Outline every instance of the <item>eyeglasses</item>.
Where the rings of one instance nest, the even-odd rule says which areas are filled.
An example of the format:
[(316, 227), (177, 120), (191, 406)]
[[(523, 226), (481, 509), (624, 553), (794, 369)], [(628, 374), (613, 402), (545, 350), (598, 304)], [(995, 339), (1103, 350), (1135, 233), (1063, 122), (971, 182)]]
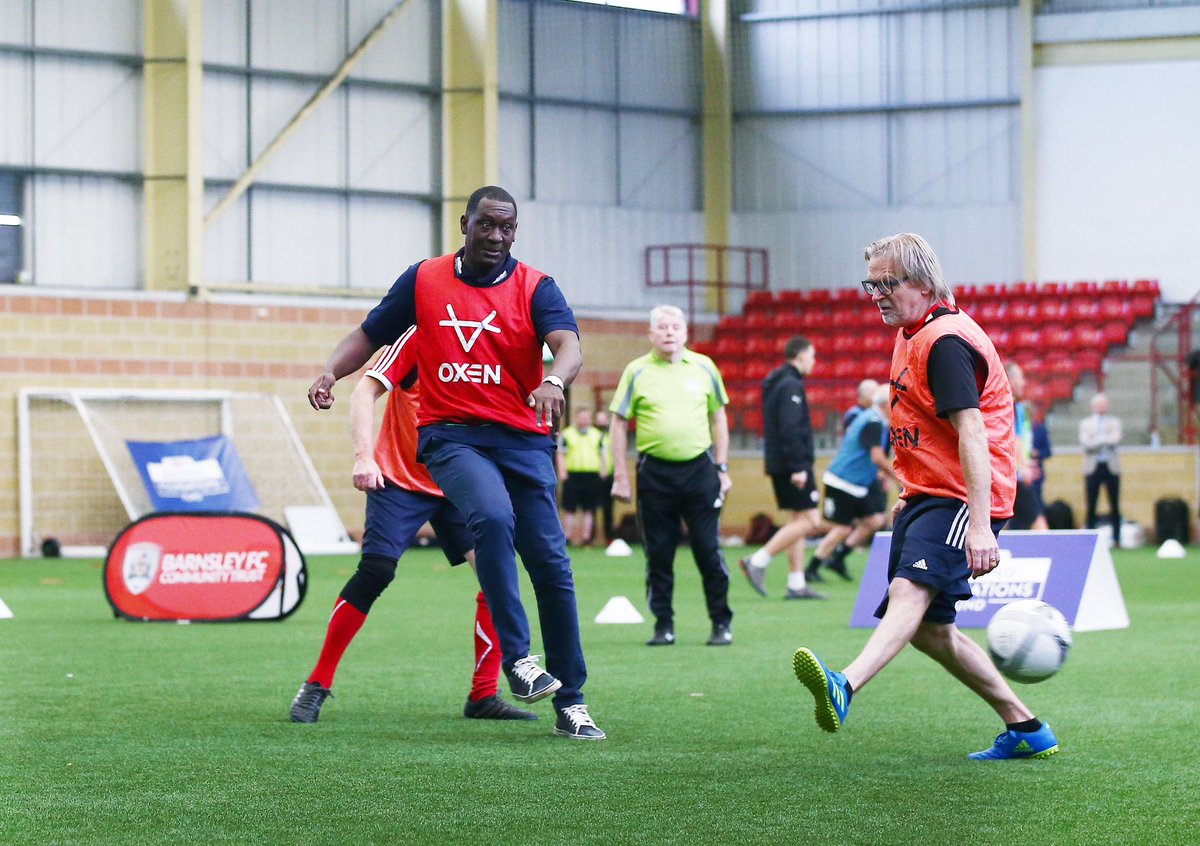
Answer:
[(873, 296), (878, 293), (884, 296), (890, 295), (902, 282), (907, 281), (907, 278), (897, 279), (893, 278), (891, 279), (869, 280), (863, 280), (861, 284), (866, 293)]

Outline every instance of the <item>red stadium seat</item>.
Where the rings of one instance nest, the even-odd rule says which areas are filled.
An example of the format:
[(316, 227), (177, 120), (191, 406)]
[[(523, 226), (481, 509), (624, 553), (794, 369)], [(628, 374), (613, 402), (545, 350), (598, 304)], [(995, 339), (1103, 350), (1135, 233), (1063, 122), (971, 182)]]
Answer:
[(777, 296), (777, 303), (782, 306), (793, 307), (800, 305), (804, 302), (804, 292), (793, 289), (780, 291)]
[(1037, 306), (1036, 319), (1039, 324), (1045, 325), (1066, 322), (1069, 315), (1069, 306), (1061, 300), (1056, 298), (1040, 300)]
[(1109, 320), (1121, 320), (1128, 324), (1133, 322), (1133, 310), (1127, 295), (1110, 292), (1101, 295), (1098, 305), (1099, 314), (1102, 319)]
[(1007, 305), (1001, 302), (993, 301), (986, 301), (977, 308), (971, 311), (971, 314), (978, 322), (986, 324), (994, 323), (1004, 319), (1008, 309)]
[(763, 421), (761, 409), (755, 408), (753, 409), (747, 409), (742, 412), (740, 417), (742, 430), (751, 432), (755, 434), (761, 434), (763, 429)]
[(1121, 345), (1125, 344), (1128, 337), (1128, 327), (1126, 323), (1120, 320), (1111, 320), (1105, 322), (1101, 327), (1101, 331), (1103, 335), (1104, 341), (1108, 346)]
[(1072, 296), (1068, 302), (1068, 315), (1067, 320), (1072, 323), (1080, 323), (1093, 324), (1099, 316), (1099, 305), (1094, 297), (1086, 295), (1084, 296)]
[(1095, 296), (1099, 290), (1099, 286), (1098, 282), (1089, 280), (1074, 281), (1070, 286), (1069, 290), (1071, 294), (1085, 294)]
[(1032, 301), (1024, 300), (1017, 300), (1008, 304), (1006, 316), (1007, 321), (1011, 324), (1017, 324), (1032, 323), (1036, 322), (1037, 318), (1038, 305)]
[(1020, 327), (1012, 330), (1011, 345), (1013, 354), (1018, 356), (1031, 355), (1037, 350), (1040, 342), (1040, 332), (1032, 327)]
[(1046, 355), (1065, 354), (1070, 349), (1072, 337), (1069, 329), (1064, 325), (1057, 323), (1053, 323), (1044, 326), (1041, 330), (1041, 352)]
[(1094, 325), (1086, 324), (1076, 326), (1072, 331), (1072, 348), (1085, 351), (1090, 350), (1094, 351), (1101, 356), (1104, 343), (1103, 333)]
[(1107, 293), (1111, 293), (1124, 294), (1128, 293), (1129, 287), (1129, 283), (1125, 280), (1117, 280), (1113, 279), (1104, 281), (1101, 287), (1102, 292)]
[(746, 319), (744, 315), (729, 315), (724, 317), (719, 321), (717, 329), (719, 335), (726, 331), (731, 332), (739, 332), (744, 330), (746, 325)]
[(756, 311), (746, 315), (746, 329), (754, 331), (759, 331), (770, 327), (772, 317), (771, 313), (764, 311)]
[(769, 309), (773, 302), (773, 297), (771, 291), (760, 291), (751, 291), (746, 299), (746, 308), (749, 309), (753, 308), (758, 309)]

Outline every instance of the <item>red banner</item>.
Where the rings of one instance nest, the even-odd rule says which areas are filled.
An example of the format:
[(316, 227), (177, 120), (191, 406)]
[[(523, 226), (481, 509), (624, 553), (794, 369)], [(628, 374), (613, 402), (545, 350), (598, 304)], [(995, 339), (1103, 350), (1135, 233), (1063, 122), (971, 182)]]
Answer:
[(257, 515), (234, 513), (156, 513), (145, 517), (125, 528), (113, 542), (105, 562), (104, 579), (106, 595), (117, 616), (142, 620), (181, 620), (214, 621), (280, 619), (296, 610), (305, 593), (306, 569), (302, 554), (288, 532), (273, 521)]

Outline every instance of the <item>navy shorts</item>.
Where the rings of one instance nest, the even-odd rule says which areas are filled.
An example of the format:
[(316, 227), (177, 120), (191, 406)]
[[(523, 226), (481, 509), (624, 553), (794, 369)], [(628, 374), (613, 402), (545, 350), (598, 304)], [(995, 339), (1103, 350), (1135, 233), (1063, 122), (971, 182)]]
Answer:
[(778, 508), (799, 512), (817, 508), (819, 501), (819, 494), (814, 481), (813, 472), (810, 471), (804, 488), (798, 488), (791, 482), (791, 474), (779, 474), (771, 475), (773, 487)]
[(868, 488), (865, 496), (859, 497), (829, 484), (825, 484), (824, 516), (829, 522), (839, 525), (850, 525), (857, 519), (869, 517), (886, 511), (887, 507), (886, 493), (877, 479)]
[[(955, 602), (972, 597), (968, 579), (970, 574), (964, 550), (968, 518), (967, 504), (955, 499), (928, 497), (912, 499), (896, 518), (891, 543), (888, 573), (889, 585), (897, 576), (935, 589), (937, 593), (923, 618), (925, 622), (940, 624), (954, 623), (956, 616)], [(888, 599), (886, 595), (875, 612), (875, 617), (882, 618), (888, 606)], [(1006, 520), (993, 520), (990, 526), (996, 536), (1005, 525)]]
[(388, 483), (383, 489), (368, 492), (364, 533), (362, 543), (362, 553), (398, 560), (411, 546), (418, 532), (427, 521), (432, 525), (447, 559), (453, 566), (466, 561), (466, 553), (474, 548), (474, 538), (457, 508), (445, 498), (414, 492)]

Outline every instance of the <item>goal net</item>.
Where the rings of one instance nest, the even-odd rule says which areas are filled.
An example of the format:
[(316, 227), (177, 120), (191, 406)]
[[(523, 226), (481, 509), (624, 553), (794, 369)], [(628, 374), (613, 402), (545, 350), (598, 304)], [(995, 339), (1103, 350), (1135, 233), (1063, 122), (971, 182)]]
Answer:
[(347, 534), (279, 398), (271, 394), (219, 391), (22, 389), (18, 402), (19, 470), (22, 554), (38, 556), (45, 541), (54, 540), (64, 555), (103, 556), (108, 544), (127, 523), (155, 510), (127, 443), (131, 441), (172, 442), (224, 436), (234, 445), (260, 503), (256, 512), (292, 529), (305, 553), (353, 552), (358, 550)]

